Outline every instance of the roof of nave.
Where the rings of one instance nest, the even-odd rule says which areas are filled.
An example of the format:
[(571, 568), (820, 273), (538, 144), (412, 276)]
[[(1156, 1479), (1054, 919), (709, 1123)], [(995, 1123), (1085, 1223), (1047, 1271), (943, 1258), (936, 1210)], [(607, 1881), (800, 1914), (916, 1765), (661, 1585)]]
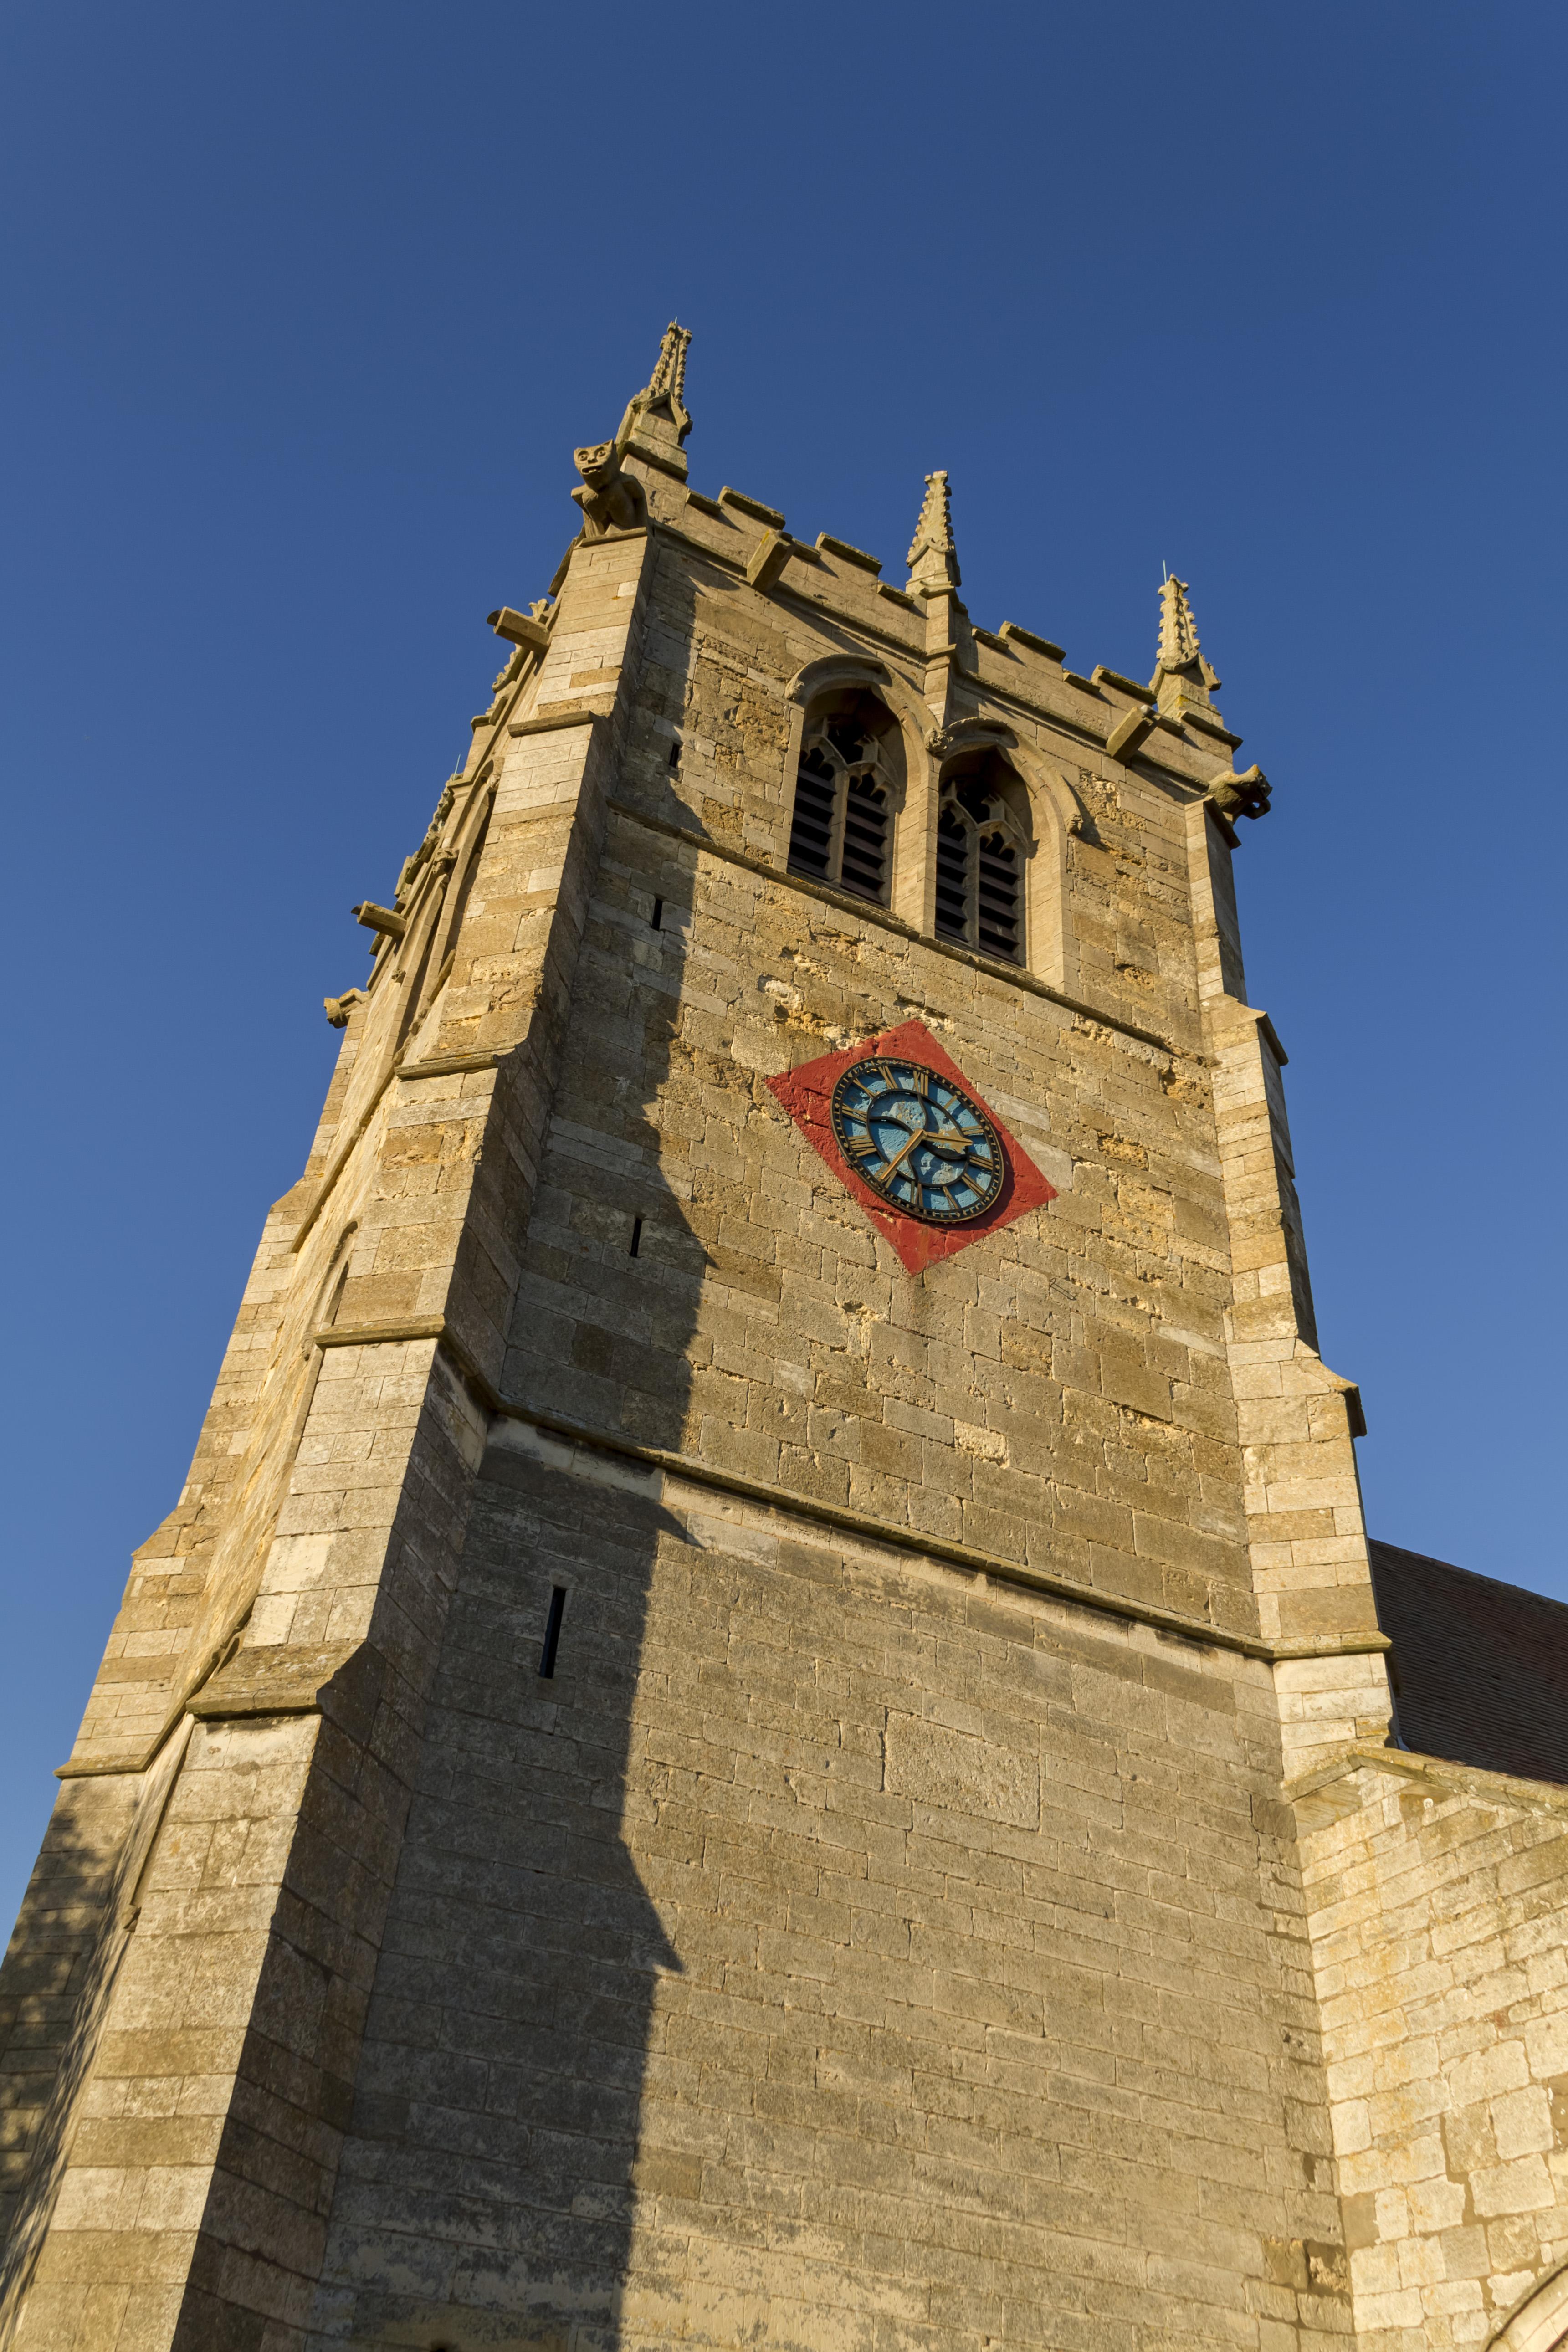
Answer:
[(1419, 1753), (1522, 1778), (1568, 1784), (1568, 1605), (1379, 1540), (1369, 1544), (1379, 1623), (1394, 1645), (1389, 1661), (1400, 1743)]

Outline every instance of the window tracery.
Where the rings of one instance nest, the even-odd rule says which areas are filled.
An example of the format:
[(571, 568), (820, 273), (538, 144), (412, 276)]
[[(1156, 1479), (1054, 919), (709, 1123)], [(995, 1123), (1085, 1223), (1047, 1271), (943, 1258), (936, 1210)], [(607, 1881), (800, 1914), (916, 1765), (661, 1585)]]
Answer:
[(1025, 960), (1023, 878), (1029, 841), (1014, 803), (1019, 782), (1005, 761), (992, 752), (978, 767), (945, 777), (942, 788), (936, 842), (935, 929), (938, 936), (960, 942), (999, 960), (1021, 964)]
[(887, 902), (897, 777), (889, 739), (893, 723), (889, 715), (868, 695), (836, 698), (835, 704), (808, 718), (798, 768), (788, 856), (789, 869), (878, 903)]

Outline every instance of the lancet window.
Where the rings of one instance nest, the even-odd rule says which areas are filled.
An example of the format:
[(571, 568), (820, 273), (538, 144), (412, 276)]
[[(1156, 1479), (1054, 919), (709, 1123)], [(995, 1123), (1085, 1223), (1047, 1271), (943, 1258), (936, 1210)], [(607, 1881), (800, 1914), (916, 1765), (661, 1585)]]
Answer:
[(943, 778), (939, 812), (936, 851), (935, 929), (940, 937), (960, 941), (998, 960), (1020, 963), (1024, 961), (1024, 870), (1029, 842), (1016, 806), (1023, 790), (1016, 777), (996, 753), (987, 752), (978, 766)]
[(789, 868), (868, 899), (887, 901), (893, 824), (900, 776), (896, 727), (889, 713), (869, 695), (838, 696), (808, 718), (798, 770), (788, 857)]

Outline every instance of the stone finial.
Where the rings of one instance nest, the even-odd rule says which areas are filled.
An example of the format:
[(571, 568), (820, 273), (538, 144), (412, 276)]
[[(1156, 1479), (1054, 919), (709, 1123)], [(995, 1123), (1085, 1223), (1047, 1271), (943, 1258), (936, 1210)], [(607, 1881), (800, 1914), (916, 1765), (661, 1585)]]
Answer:
[(1201, 652), (1201, 643), (1188, 595), (1188, 583), (1168, 572), (1162, 585), (1159, 643), (1155, 672), (1150, 687), (1166, 715), (1179, 716), (1183, 705), (1206, 706), (1222, 681)]
[(952, 527), (949, 478), (945, 469), (927, 475), (925, 494), (913, 541), (907, 558), (910, 587), (928, 593), (956, 590), (962, 583)]
[(1157, 669), (1174, 671), (1197, 663), (1200, 641), (1188, 597), (1188, 583), (1168, 573), (1161, 589), (1161, 617)]
[(622, 448), (642, 439), (656, 448), (677, 456), (691, 428), (691, 418), (683, 402), (684, 379), (690, 332), (673, 320), (666, 329), (650, 380), (645, 390), (634, 395), (623, 417), (615, 446)]
[(645, 407), (667, 401), (679, 428), (679, 437), (682, 442), (690, 429), (690, 418), (682, 401), (687, 352), (692, 335), (672, 320), (665, 331), (658, 361), (642, 401)]

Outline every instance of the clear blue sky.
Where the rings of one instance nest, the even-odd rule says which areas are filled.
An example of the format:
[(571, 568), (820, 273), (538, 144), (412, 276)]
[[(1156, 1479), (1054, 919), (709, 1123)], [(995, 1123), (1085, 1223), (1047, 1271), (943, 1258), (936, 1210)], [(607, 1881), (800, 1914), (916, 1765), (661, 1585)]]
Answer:
[(1251, 988), (1291, 1053), (1287, 1077), (1326, 1360), (1363, 1383), (1371, 1430), (1361, 1454), (1373, 1532), (1568, 1598), (1563, 1544), (1563, 864), (1564, 88), (1568, 23), (1560, 5), (871, 5), (512, 9), (281, 0), (265, 9), (13, 0), (0, 43), (4, 200), (5, 750), (13, 784), (7, 1304), (0, 1912), (17, 1898), (133, 1549), (175, 1501), (266, 1205), (295, 1180), (336, 1046), (320, 1004), (366, 968), (350, 902), (388, 892), (499, 666), (485, 612), (541, 594), (575, 524), (570, 449), (610, 433), (673, 313), (691, 327), (692, 481), (733, 485), (884, 556), (895, 577), (929, 468), (950, 468), (966, 597), (983, 625), (1012, 618), (1067, 645), (1070, 663), (1150, 674), (1162, 564), (1187, 577), (1225, 712), (1276, 787), (1238, 861)]

